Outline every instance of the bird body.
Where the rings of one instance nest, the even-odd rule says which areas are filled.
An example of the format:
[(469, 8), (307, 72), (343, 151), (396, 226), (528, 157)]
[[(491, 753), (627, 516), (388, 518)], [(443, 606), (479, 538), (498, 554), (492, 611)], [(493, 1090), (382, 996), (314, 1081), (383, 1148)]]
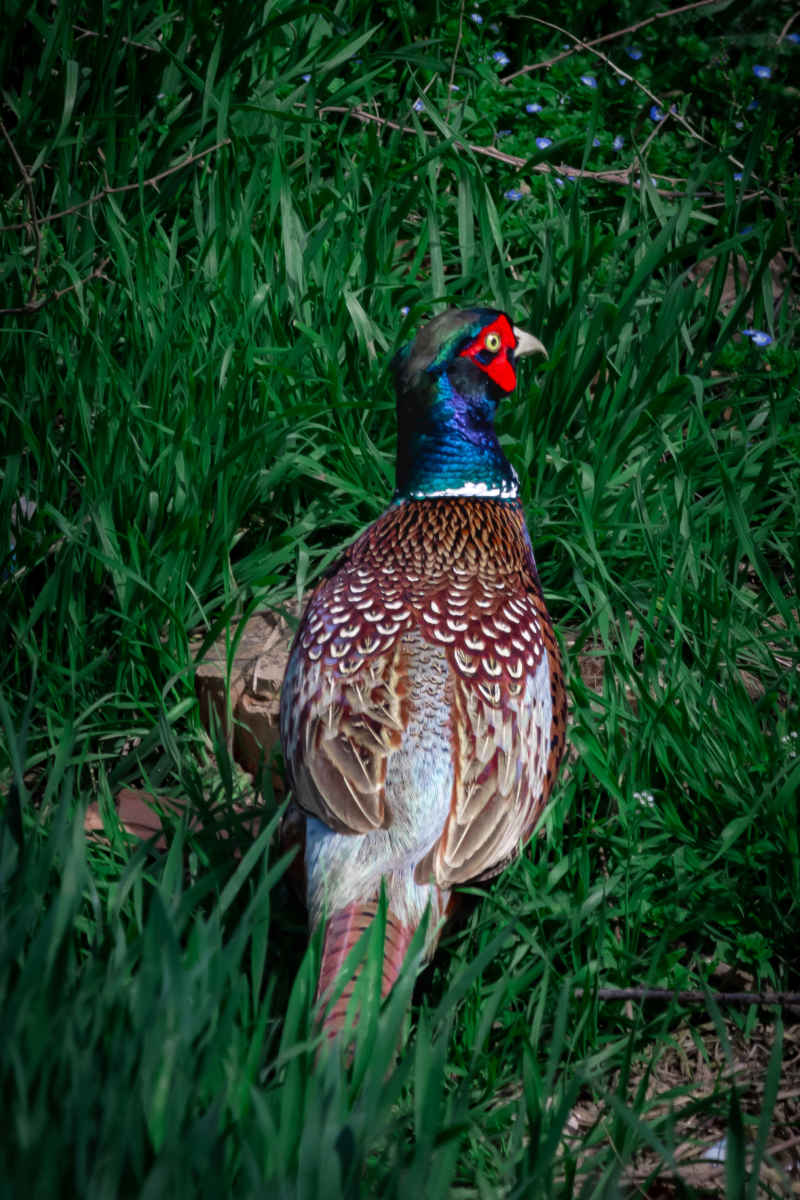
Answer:
[[(497, 401), (515, 386), (514, 355), (541, 346), (492, 309), (442, 313), (395, 360), (398, 394), (397, 492), (393, 504), (348, 549), (311, 595), (292, 648), (281, 695), (281, 736), (301, 832), (310, 923), (326, 920), (318, 995), (323, 1004), (345, 958), (374, 916), (383, 888), (387, 909), (382, 992), (389, 992), (414, 933), (429, 909), (424, 955), (432, 955), (454, 886), (498, 874), (532, 832), (552, 785), (564, 747), (565, 701), (559, 657), (518, 495), (518, 480), (495, 438), (493, 422)], [(335, 1034), (343, 1022), (351, 986), (324, 1018), (327, 1031)]]

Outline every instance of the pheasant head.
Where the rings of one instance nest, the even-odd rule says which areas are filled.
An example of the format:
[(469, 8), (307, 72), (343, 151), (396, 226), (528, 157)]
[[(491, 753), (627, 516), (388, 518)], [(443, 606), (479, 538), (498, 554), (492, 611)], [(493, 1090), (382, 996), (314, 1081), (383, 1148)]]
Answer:
[(518, 476), (500, 448), (493, 426), (498, 402), (516, 386), (516, 359), (523, 355), (546, 350), (538, 339), (516, 327), (504, 313), (491, 309), (447, 310), (423, 327), (413, 342), (400, 350), (393, 363), (396, 378), (398, 439), (395, 500), (458, 496), (512, 499), (518, 495)]

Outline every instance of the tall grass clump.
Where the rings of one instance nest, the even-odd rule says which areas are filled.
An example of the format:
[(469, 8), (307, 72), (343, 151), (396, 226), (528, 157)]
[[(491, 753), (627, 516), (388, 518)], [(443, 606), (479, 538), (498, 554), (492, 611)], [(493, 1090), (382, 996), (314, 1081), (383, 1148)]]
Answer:
[[(799, 988), (798, 530), (800, 505), (793, 78), (800, 55), (787, 7), (711, 3), (669, 14), (627, 3), (613, 17), (593, 4), (551, 8), (350, 3), (171, 8), (160, 2), (80, 4), (9, 5), (3, 39), (0, 180), (0, 621), (0, 1073), (4, 1098), (0, 1193), (172, 1196), (533, 1196), (649, 1194), (784, 1195), (792, 1165), (793, 1009), (773, 1002)], [(359, 528), (383, 511), (393, 488), (394, 402), (387, 365), (395, 348), (437, 309), (479, 301), (505, 309), (546, 343), (550, 356), (501, 412), (501, 440), (518, 471), (544, 589), (566, 650), (571, 714), (569, 761), (535, 843), (473, 906), (416, 986), (412, 964), (382, 1009), (371, 989), (380, 946), (364, 944), (363, 1002), (352, 1065), (320, 1051), (311, 1016), (316, 959), (277, 838), (282, 799), (272, 791), (277, 760), (246, 780), (197, 712), (190, 634), (210, 643), (257, 608), (286, 613)], [(113, 800), (123, 786), (180, 801), (163, 809), (164, 840), (138, 843), (119, 826)], [(766, 1002), (731, 1008), (715, 992), (764, 993)], [(87, 805), (98, 805), (104, 837), (83, 833)], [(628, 988), (668, 990), (661, 1000), (618, 995)]]

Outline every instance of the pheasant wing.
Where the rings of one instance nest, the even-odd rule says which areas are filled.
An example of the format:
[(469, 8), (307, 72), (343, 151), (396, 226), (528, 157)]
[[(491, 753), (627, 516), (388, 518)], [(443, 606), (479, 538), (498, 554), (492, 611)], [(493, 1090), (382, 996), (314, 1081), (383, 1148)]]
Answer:
[(387, 571), (355, 563), (346, 563), (331, 577), (321, 582), (310, 601), (293, 646), (281, 695), (281, 735), (297, 804), (339, 833), (363, 834), (391, 823), (386, 803), (385, 786), (388, 758), (399, 746), (408, 721), (408, 660), (401, 643), (402, 634), (411, 624), (411, 614)]
[[(441, 837), (414, 873), (419, 883), (433, 877), (441, 889), (494, 876), (516, 855), (520, 842), (529, 838), (544, 806), (564, 746), (565, 702), (558, 650), (539, 590), (517, 578), (499, 582), (476, 581), (465, 610), (468, 616), (448, 654), (455, 679), (451, 714), (454, 774), (450, 813)], [(460, 624), (445, 615), (443, 603), (437, 603), (446, 629)]]

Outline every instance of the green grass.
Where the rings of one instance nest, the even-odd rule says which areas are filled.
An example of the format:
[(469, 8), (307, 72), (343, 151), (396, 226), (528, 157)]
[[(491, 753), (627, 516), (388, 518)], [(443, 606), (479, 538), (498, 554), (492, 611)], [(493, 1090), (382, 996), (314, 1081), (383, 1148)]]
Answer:
[[(503, 85), (501, 75), (559, 54), (568, 37), (527, 19), (530, 6), (470, 9), (370, 5), (165, 8), (154, 3), (10, 7), (2, 45), (4, 153), (0, 158), (1, 573), (0, 1075), (5, 1103), (0, 1165), (2, 1195), (165, 1196), (618, 1196), (634, 1162), (666, 1177), (686, 1128), (647, 1096), (647, 1074), (711, 1013), (719, 1043), (756, 1036), (757, 1011), (599, 1001), (597, 987), (715, 988), (715, 967), (734, 967), (748, 989), (799, 990), (798, 526), (800, 522), (798, 320), (790, 286), (777, 294), (767, 264), (792, 244), (798, 188), (791, 152), (798, 45), (777, 39), (790, 8), (732, 3), (656, 20), (634, 33), (642, 60), (627, 57), (628, 36), (597, 47), (687, 120), (650, 121), (651, 99), (586, 50)], [(196, 707), (188, 634), (199, 625), (211, 639), (244, 612), (286, 606), (388, 500), (393, 485), (394, 401), (387, 364), (395, 347), (440, 306), (484, 301), (507, 309), (551, 351), (501, 412), (501, 438), (518, 470), (545, 593), (568, 650), (571, 752), (539, 840), (473, 907), (415, 986), (412, 970), (381, 1012), (363, 974), (364, 1010), (352, 1069), (318, 1051), (311, 1016), (315, 959), (276, 844), (278, 805), (265, 772), (262, 829), (255, 841), (232, 808), (238, 782), (219, 744), (215, 773)], [(780, 1138), (781, 1016), (762, 1009), (773, 1050), (755, 1107), (728, 1078), (702, 1097), (686, 1078), (677, 1089), (698, 1120), (729, 1134), (728, 1196), (783, 1194), (757, 1167)], [(199, 833), (168, 813), (169, 849), (134, 844), (116, 825), (112, 796), (126, 784), (181, 798), (204, 816)], [(547, 18), (587, 41), (613, 30), (600, 7), (549, 9)], [(542, 163), (587, 170), (635, 167), (628, 184), (542, 174)], [(717, 307), (734, 255), (750, 272), (731, 310)], [(86, 841), (81, 816), (94, 799), (105, 815), (108, 843)], [(565, 1142), (572, 1111), (594, 1104), (595, 1123)], [(689, 275), (700, 259), (714, 261), (707, 296)], [(615, 16), (619, 29), (649, 14), (631, 3)], [(745, 326), (771, 333), (765, 349), (739, 335)], [(396, 122), (402, 130), (348, 116), (352, 108)], [(470, 150), (494, 145), (527, 166)]]

